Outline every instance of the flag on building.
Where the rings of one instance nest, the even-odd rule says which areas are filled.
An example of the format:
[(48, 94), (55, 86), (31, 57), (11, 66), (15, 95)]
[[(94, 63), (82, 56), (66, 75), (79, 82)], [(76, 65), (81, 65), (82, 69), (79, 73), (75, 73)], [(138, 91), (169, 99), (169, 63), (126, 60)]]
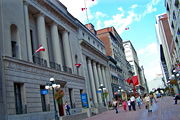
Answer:
[(138, 77), (139, 76), (132, 76), (132, 81), (134, 86), (135, 86), (139, 84)]
[(129, 30), (129, 27), (128, 27), (126, 28), (125, 29), (125, 30)]
[(41, 51), (45, 51), (45, 48), (41, 45), (39, 45), (39, 48), (34, 52), (36, 53)]
[(131, 80), (133, 79), (129, 78), (125, 81), (128, 83), (129, 83), (129, 85), (134, 82)]
[(75, 64), (75, 65), (78, 69), (81, 65), (82, 64)]
[(87, 8), (81, 8), (82, 11), (87, 10)]

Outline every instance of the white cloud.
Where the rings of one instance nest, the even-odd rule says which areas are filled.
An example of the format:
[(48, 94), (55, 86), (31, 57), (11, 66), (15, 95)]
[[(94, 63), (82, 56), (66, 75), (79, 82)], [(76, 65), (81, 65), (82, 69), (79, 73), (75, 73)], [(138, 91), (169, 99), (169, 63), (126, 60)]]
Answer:
[[(119, 34), (121, 34), (127, 26), (129, 26), (135, 19), (136, 21), (137, 14), (133, 12), (135, 11), (128, 11), (127, 14), (128, 12), (128, 17), (127, 15), (126, 17), (124, 12), (122, 12), (113, 16), (112, 15), (112, 19), (104, 21), (104, 27), (114, 26)], [(121, 8), (120, 10), (122, 10)]]
[(157, 11), (157, 8), (153, 7), (158, 4), (161, 0), (153, 0), (146, 5), (146, 9), (143, 13), (142, 16), (144, 16), (153, 12)]
[(85, 8), (85, 5), (86, 5), (87, 11), (88, 12), (88, 17), (89, 19), (93, 19), (93, 16), (90, 10), (91, 7), (95, 6), (98, 2), (98, 0), (93, 1), (89, 0), (86, 0), (86, 4), (83, 2), (85, 1), (83, 0), (77, 0), (79, 1), (75, 0), (59, 0), (60, 2), (64, 4), (67, 8), (67, 9), (72, 15), (78, 19), (83, 23), (85, 23), (87, 21), (86, 12), (86, 11), (82, 11), (81, 8)]
[(138, 5), (137, 4), (133, 4), (130, 8), (132, 8), (133, 9), (138, 7)]
[[(140, 63), (141, 64), (144, 66), (145, 74), (147, 81), (151, 84), (150, 87), (152, 88), (157, 86), (157, 83), (153, 84), (155, 83), (151, 82), (155, 80), (153, 79), (157, 79), (158, 76), (159, 78), (158, 74), (162, 74), (161, 68), (160, 65), (160, 61), (159, 57), (160, 59), (157, 49), (157, 43), (152, 43), (139, 50), (137, 50), (138, 58), (141, 60)], [(161, 80), (162, 79), (158, 79), (160, 80), (158, 84), (161, 83), (162, 83)]]
[[(144, 55), (146, 52), (146, 55), (149, 55), (157, 54), (157, 44), (156, 43), (152, 43), (150, 44), (146, 47), (137, 51), (138, 55)], [(147, 53), (148, 53), (149, 54), (147, 54)]]
[(107, 15), (99, 11), (98, 10), (95, 14), (96, 18), (102, 17), (106, 17)]

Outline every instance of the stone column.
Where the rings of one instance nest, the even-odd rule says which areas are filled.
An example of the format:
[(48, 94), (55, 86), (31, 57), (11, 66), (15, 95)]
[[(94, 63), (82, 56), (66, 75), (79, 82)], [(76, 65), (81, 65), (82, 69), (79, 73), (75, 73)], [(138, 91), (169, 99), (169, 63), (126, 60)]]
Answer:
[(110, 80), (111, 79), (109, 67), (108, 69), (106, 66), (105, 71), (105, 77), (107, 78), (106, 81), (107, 79), (107, 84), (108, 88), (109, 96), (107, 100), (109, 101), (110, 100), (111, 101), (113, 97), (113, 94)]
[(108, 90), (107, 82), (106, 78), (107, 79), (105, 76), (105, 68), (106, 67), (102, 66), (102, 73), (104, 85)]
[(103, 84), (104, 87), (103, 79), (102, 76), (101, 67), (100, 69), (100, 64), (98, 64), (97, 68), (98, 66), (98, 74), (99, 76), (100, 84)]
[(51, 32), (52, 44), (53, 54), (55, 63), (57, 63), (61, 65), (62, 65), (62, 56), (60, 48), (60, 44), (58, 31), (57, 24), (53, 23), (52, 22), (51, 28)]
[(67, 67), (68, 65), (68, 67), (72, 68), (72, 61), (70, 47), (69, 40), (69, 36), (67, 31), (63, 31), (62, 34), (63, 45), (64, 51), (65, 63)]
[(93, 73), (92, 68), (91, 60), (89, 58), (87, 62), (88, 63), (88, 67), (89, 77), (91, 83), (91, 87), (93, 99), (95, 105), (97, 108), (97, 101), (96, 90), (95, 86)]
[(49, 58), (47, 44), (46, 33), (45, 24), (45, 20), (43, 15), (41, 14), (40, 13), (37, 17), (37, 29), (39, 44), (40, 44), (47, 50), (44, 52), (40, 52), (40, 57), (46, 60), (47, 62), (48, 67), (49, 65)]
[[(110, 92), (107, 81), (107, 77), (105, 75), (105, 68), (106, 67), (102, 66), (102, 73), (104, 84), (104, 85), (109, 93), (110, 95)], [(107, 97), (107, 101), (105, 102), (109, 101), (109, 97)]]
[[(93, 61), (93, 65), (94, 77), (95, 82), (96, 86), (96, 92), (99, 88), (100, 84), (98, 78), (97, 70), (96, 63), (97, 62)], [(97, 93), (98, 95), (98, 99), (99, 103), (103, 104), (102, 103), (102, 100), (101, 93)]]
[(32, 62), (32, 49), (31, 45), (32, 47), (31, 42), (30, 33), (29, 20), (28, 6), (28, 3), (25, 2), (24, 5), (24, 9), (25, 23), (26, 36), (27, 44), (28, 60), (28, 61)]

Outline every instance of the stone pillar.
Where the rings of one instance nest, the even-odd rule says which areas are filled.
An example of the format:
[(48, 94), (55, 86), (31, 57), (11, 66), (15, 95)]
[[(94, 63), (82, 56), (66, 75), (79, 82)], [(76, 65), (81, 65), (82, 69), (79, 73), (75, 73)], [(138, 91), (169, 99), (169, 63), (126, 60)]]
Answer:
[(57, 24), (53, 23), (52, 22), (51, 28), (51, 32), (52, 44), (53, 54), (55, 63), (57, 63), (61, 65), (62, 65), (62, 56), (60, 48), (60, 44), (58, 31)]
[[(97, 62), (93, 61), (93, 65), (94, 77), (95, 82), (96, 86), (96, 92), (99, 88), (100, 84), (98, 78), (97, 70), (96, 63)], [(99, 103), (103, 104), (102, 103), (102, 100), (101, 93), (97, 93), (98, 95), (98, 99)]]
[(112, 101), (113, 96), (114, 92), (113, 94), (111, 85), (110, 81), (111, 77), (110, 75), (110, 71), (109, 68), (106, 67), (105, 70), (105, 77), (107, 78), (106, 81), (107, 79), (107, 84), (108, 88), (109, 96), (107, 100), (110, 101)]
[(96, 90), (95, 86), (93, 73), (92, 68), (91, 60), (89, 58), (87, 62), (88, 63), (88, 67), (89, 77), (91, 83), (91, 87), (93, 99), (95, 105), (97, 108), (98, 103), (97, 105), (97, 101)]
[(44, 52), (40, 52), (40, 57), (46, 60), (47, 62), (48, 67), (49, 65), (49, 58), (47, 44), (46, 33), (45, 24), (45, 20), (43, 15), (41, 14), (40, 13), (37, 17), (37, 29), (39, 44), (40, 44), (47, 50)]
[(102, 76), (101, 67), (100, 69), (100, 64), (98, 64), (97, 68), (98, 66), (98, 74), (99, 76), (100, 84), (103, 84), (104, 87), (103, 79)]
[[(105, 75), (105, 67), (102, 66), (102, 74), (104, 82), (104, 86), (106, 87), (107, 91), (110, 92), (107, 81), (107, 77)], [(109, 101), (109, 97), (107, 97), (107, 101)], [(110, 94), (111, 93), (109, 93), (109, 94)]]
[(28, 6), (28, 3), (25, 2), (24, 5), (24, 10), (25, 24), (26, 35), (27, 45), (28, 59), (28, 61), (32, 62), (32, 49), (31, 45), (32, 47), (31, 42), (30, 33), (29, 20)]
[(107, 79), (105, 76), (105, 67), (102, 66), (102, 73), (104, 85), (108, 90), (107, 82), (106, 78)]
[(63, 45), (64, 51), (65, 63), (67, 67), (68, 65), (68, 67), (72, 68), (72, 61), (70, 47), (69, 40), (69, 36), (67, 31), (63, 31), (62, 34)]

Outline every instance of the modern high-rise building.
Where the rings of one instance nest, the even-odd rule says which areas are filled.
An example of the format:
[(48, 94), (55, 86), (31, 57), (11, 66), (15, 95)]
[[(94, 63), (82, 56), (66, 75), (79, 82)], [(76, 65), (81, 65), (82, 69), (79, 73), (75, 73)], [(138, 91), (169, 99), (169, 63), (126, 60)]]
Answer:
[(143, 78), (146, 78), (142, 76), (142, 71), (140, 66), (139, 63), (138, 57), (136, 51), (131, 42), (132, 41), (127, 40), (129, 41), (124, 41), (123, 43), (125, 54), (127, 60), (130, 64), (132, 69), (133, 75), (134, 76), (138, 76), (139, 84), (139, 90), (140, 94), (143, 94), (145, 90), (145, 88), (147, 87), (143, 86), (145, 82)]
[(172, 68), (173, 63), (176, 61), (176, 55), (174, 41), (171, 39), (173, 38), (170, 30), (169, 23), (168, 19), (167, 14), (163, 13), (164, 14), (157, 15), (156, 18), (156, 23), (155, 25), (156, 29), (156, 33), (159, 45), (158, 48), (160, 52), (160, 57), (162, 70), (164, 77), (164, 78), (166, 82), (168, 81), (170, 76), (171, 76)]
[(180, 63), (180, 0), (165, 0), (165, 5), (167, 12), (169, 24), (172, 35), (173, 40), (175, 45), (175, 50), (176, 54), (175, 59), (176, 59), (175, 63), (173, 63), (174, 66), (172, 67), (175, 67), (175, 64)]

